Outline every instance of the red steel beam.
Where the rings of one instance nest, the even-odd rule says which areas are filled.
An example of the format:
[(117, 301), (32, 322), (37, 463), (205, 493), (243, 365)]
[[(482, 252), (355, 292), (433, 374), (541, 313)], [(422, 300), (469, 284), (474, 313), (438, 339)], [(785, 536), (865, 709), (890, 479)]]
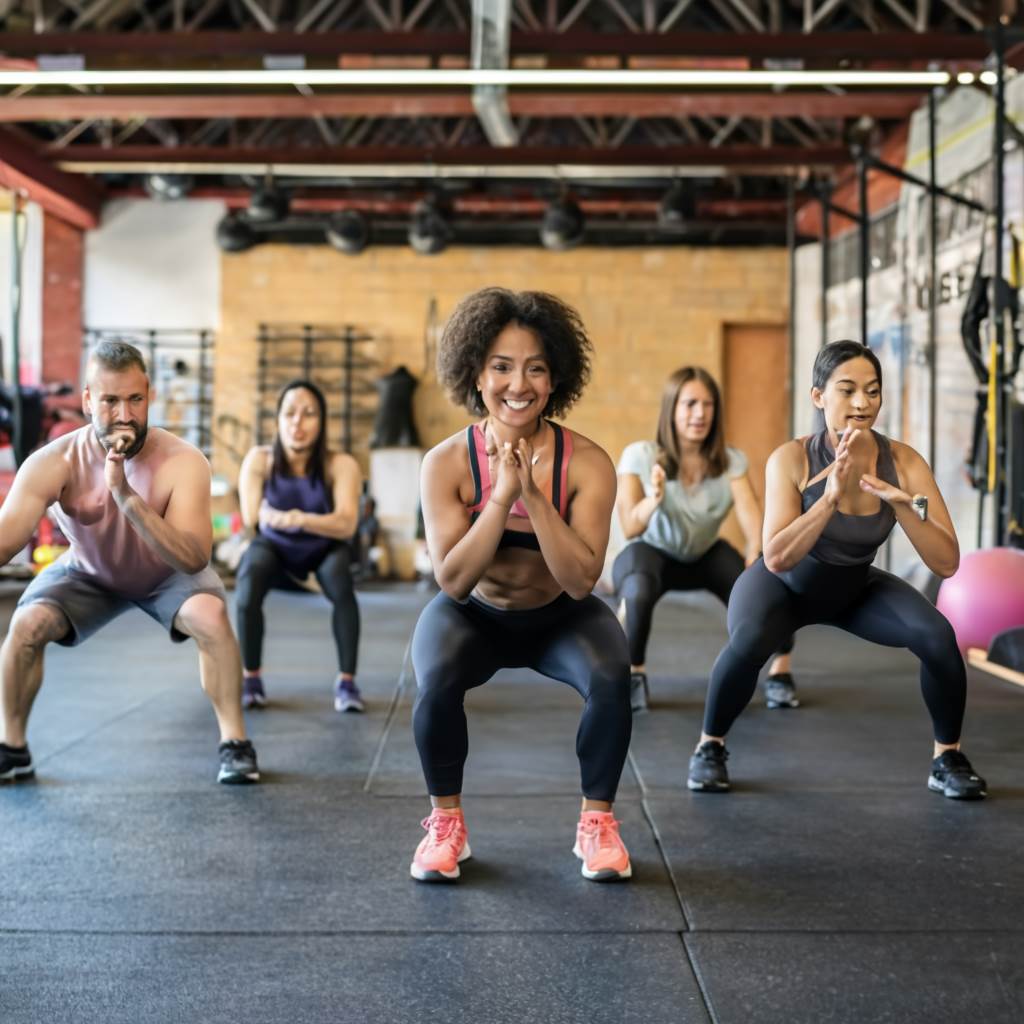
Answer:
[(627, 146), (611, 149), (584, 147), (522, 147), (500, 148), (473, 146), (435, 150), (410, 146), (312, 147), (243, 147), (126, 145), (109, 148), (96, 145), (73, 145), (47, 148), (46, 155), (63, 166), (79, 164), (245, 164), (276, 165), (295, 164), (476, 165), (503, 166), (572, 164), (610, 166), (644, 165), (665, 166), (698, 166), (765, 167), (832, 166), (849, 164), (852, 156), (844, 146), (797, 147), (744, 145), (718, 146)]
[[(413, 192), (400, 196), (385, 196), (341, 190), (293, 191), (290, 196), (290, 208), (293, 212), (312, 213), (328, 213), (345, 209), (359, 210), (368, 214), (389, 215), (407, 215), (425, 193)], [(747, 199), (711, 197), (696, 201), (696, 219), (783, 219), (786, 213), (786, 199)], [(465, 215), (490, 215), (540, 217), (548, 205), (548, 200), (533, 196), (468, 195), (454, 197), (450, 203), (455, 213)], [(595, 216), (624, 214), (628, 216), (655, 217), (660, 204), (660, 197), (630, 195), (621, 193), (593, 198), (576, 198), (584, 213)], [(199, 187), (189, 193), (189, 199), (214, 199), (223, 201), (229, 209), (245, 209), (251, 200), (251, 190), (233, 188)], [(142, 188), (122, 188), (108, 190), (108, 198), (143, 198), (146, 194)]]
[[(908, 60), (985, 60), (991, 49), (982, 33), (830, 31), (809, 33), (707, 32), (626, 33), (573, 30), (566, 32), (511, 32), (512, 54), (609, 55), (769, 58)], [(14, 57), (54, 53), (73, 53), (91, 57), (158, 58), (163, 61), (200, 56), (237, 57), (282, 54), (334, 58), (341, 54), (380, 56), (467, 56), (471, 50), (469, 32), (394, 31), (366, 31), (307, 33), (240, 30), (189, 32), (54, 32), (40, 33), (0, 32), (0, 52)]]
[(102, 197), (100, 189), (92, 182), (79, 176), (63, 172), (10, 132), (0, 128), (0, 187), (21, 192), (49, 213), (79, 229), (90, 229), (98, 226)]
[[(67, 121), (108, 118), (127, 121), (134, 118), (201, 119), (228, 117), (242, 119), (332, 117), (417, 118), (475, 116), (469, 93), (397, 92), (393, 93), (222, 95), (118, 95), (24, 96), (0, 99), (0, 122)], [(805, 92), (767, 93), (628, 93), (614, 92), (571, 93), (561, 92), (515, 92), (507, 100), (514, 116), (550, 117), (612, 116), (641, 118), (695, 116), (846, 118), (868, 115), (878, 118), (902, 119), (911, 115), (921, 102), (921, 94), (902, 92), (873, 92), (837, 95)]]

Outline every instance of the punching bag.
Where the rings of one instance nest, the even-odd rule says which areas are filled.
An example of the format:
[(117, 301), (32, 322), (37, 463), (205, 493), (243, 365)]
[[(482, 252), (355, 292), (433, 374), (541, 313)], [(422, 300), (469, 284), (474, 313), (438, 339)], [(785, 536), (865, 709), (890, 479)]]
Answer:
[(379, 378), (376, 383), (379, 396), (378, 410), (370, 442), (370, 448), (409, 447), (419, 447), (419, 440), (412, 416), (412, 397), (418, 381), (403, 365), (393, 371)]

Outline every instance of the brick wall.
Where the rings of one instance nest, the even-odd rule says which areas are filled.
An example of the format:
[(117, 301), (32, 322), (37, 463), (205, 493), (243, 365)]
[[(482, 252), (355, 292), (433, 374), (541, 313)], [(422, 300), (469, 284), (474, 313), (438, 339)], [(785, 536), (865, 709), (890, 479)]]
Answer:
[[(43, 338), (41, 375), (44, 381), (66, 381), (78, 388), (81, 361), (83, 249), (83, 231), (47, 213), (44, 217), (43, 244), (42, 332)], [(71, 401), (78, 402), (77, 396)]]
[(653, 436), (661, 387), (666, 375), (684, 362), (699, 362), (720, 378), (723, 324), (787, 322), (788, 264), (785, 250), (687, 248), (584, 249), (558, 255), (535, 248), (453, 249), (435, 257), (422, 257), (403, 247), (371, 248), (359, 257), (347, 257), (326, 247), (262, 246), (244, 254), (222, 257), (222, 311), (214, 385), (215, 469), (233, 477), (238, 467), (222, 440), (234, 431), (240, 445), (253, 420), (257, 367), (256, 333), (259, 322), (356, 323), (379, 338), (371, 349), (383, 373), (403, 363), (422, 380), (416, 396), (415, 418), (424, 446), (431, 446), (467, 422), (467, 413), (449, 406), (430, 370), (424, 374), (424, 337), (429, 303), (435, 299), (442, 322), (462, 296), (487, 285), (551, 291), (579, 308), (595, 347), (593, 378), (587, 393), (566, 422), (604, 446), (614, 460), (632, 440)]

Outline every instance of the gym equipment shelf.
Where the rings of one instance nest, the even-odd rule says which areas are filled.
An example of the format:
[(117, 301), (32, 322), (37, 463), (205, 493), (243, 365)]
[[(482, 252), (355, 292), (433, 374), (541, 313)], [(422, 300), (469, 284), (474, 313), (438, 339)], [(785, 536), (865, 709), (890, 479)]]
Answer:
[(357, 351), (358, 347), (376, 341), (375, 336), (350, 325), (280, 324), (260, 323), (257, 334), (258, 347), (257, 404), (255, 419), (257, 444), (267, 443), (273, 434), (277, 398), (281, 388), (291, 380), (301, 378), (310, 380), (324, 391), (329, 406), (341, 398), (341, 408), (327, 413), (333, 431), (336, 422), (340, 421), (338, 440), (342, 451), (351, 452), (354, 447), (368, 447), (368, 438), (363, 430), (356, 438), (356, 425), (373, 418), (376, 412), (376, 401), (372, 406), (361, 404), (361, 398), (376, 393), (376, 388), (365, 373), (378, 365), (375, 359)]

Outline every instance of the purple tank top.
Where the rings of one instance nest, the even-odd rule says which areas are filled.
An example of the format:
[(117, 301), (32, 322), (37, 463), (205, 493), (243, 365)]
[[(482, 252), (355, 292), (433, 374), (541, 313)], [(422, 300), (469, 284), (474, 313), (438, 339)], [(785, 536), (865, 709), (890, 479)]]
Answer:
[[(291, 477), (272, 474), (264, 486), (264, 500), (273, 508), (283, 511), (295, 509), (315, 514), (329, 514), (333, 509), (332, 499), (324, 480), (307, 476)], [(283, 531), (268, 527), (261, 527), (260, 532), (273, 546), (284, 562), (289, 572), (297, 576), (304, 577), (318, 566), (334, 543), (332, 539), (301, 530)]]

